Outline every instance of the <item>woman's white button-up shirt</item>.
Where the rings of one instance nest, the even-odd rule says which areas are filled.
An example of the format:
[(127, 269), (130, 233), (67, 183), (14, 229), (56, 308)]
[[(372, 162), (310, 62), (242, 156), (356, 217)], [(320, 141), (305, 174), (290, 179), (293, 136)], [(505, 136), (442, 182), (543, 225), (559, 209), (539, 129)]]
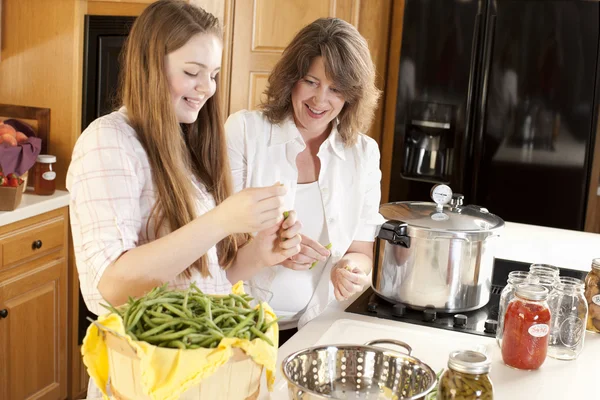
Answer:
[[(355, 145), (346, 148), (335, 126), (317, 153), (321, 166), (318, 179), (329, 238), (332, 245), (330, 258), (314, 294), (299, 322), (299, 327), (321, 313), (334, 298), (329, 271), (343, 257), (353, 241), (373, 241), (384, 219), (379, 213), (381, 172), (379, 167), (380, 157), (377, 143), (371, 138), (360, 133)], [(296, 157), (307, 146), (291, 117), (280, 124), (272, 124), (263, 116), (262, 112), (242, 110), (230, 116), (225, 124), (230, 162), (236, 191), (249, 187), (271, 186), (278, 181), (288, 187), (284, 207), (289, 210), (294, 209), (298, 176)], [(274, 277), (274, 269), (266, 268), (249, 282), (251, 287), (258, 289), (257, 297), (269, 290)]]

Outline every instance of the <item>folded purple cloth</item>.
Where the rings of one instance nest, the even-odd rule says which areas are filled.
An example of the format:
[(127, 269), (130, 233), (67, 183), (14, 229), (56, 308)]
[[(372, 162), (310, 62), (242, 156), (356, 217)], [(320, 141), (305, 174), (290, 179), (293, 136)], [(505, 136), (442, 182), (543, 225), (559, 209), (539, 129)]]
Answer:
[(0, 144), (0, 166), (4, 175), (14, 173), (20, 176), (29, 170), (34, 165), (41, 150), (41, 139), (36, 137), (29, 137), (29, 141), (21, 143), (14, 147), (4, 144)]

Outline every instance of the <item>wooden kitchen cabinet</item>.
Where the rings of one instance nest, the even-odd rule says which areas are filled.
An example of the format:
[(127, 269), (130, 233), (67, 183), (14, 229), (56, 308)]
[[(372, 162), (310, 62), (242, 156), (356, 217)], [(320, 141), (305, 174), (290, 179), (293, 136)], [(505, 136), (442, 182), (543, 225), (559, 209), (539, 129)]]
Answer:
[(68, 332), (67, 317), (68, 287), (67, 244), (68, 213), (66, 207), (5, 226), (0, 227), (0, 398), (13, 400), (30, 399), (59, 400), (67, 398), (67, 382)]

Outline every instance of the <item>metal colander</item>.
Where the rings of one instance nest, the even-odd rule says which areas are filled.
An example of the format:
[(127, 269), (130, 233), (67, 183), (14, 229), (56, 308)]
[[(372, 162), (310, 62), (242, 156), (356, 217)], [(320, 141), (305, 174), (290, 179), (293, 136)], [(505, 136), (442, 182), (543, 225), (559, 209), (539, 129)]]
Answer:
[[(428, 365), (411, 356), (412, 349), (405, 342), (383, 339), (368, 342), (364, 345), (329, 345), (309, 348), (295, 353), (287, 357), (282, 364), (283, 372), (288, 382), (288, 390), (291, 399), (421, 399), (435, 387), (436, 375)], [(408, 354), (398, 352), (375, 346), (377, 344), (391, 344), (399, 346), (407, 350)]]

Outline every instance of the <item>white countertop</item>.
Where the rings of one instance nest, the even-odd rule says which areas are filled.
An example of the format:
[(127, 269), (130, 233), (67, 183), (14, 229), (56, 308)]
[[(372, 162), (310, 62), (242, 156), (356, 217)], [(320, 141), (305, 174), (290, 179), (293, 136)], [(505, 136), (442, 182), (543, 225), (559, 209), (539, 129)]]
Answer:
[(595, 258), (600, 258), (600, 234), (536, 226), (510, 222), (506, 222), (504, 231), (502, 232), (496, 245), (495, 257), (510, 260), (532, 263), (543, 263), (555, 265), (559, 267), (585, 271), (589, 271), (591, 267), (591, 261)]
[(27, 192), (23, 194), (22, 201), (18, 208), (12, 211), (0, 211), (0, 226), (6, 225), (54, 210), (60, 208), (64, 207), (69, 205), (69, 193), (58, 189), (53, 195), (47, 196), (41, 196)]
[(502, 361), (500, 350), (494, 339), (476, 335), (439, 329), (348, 313), (342, 311), (354, 300), (348, 300), (335, 306), (308, 324), (279, 349), (277, 378), (272, 394), (262, 389), (260, 399), (288, 399), (287, 384), (281, 370), (281, 364), (288, 355), (311, 346), (326, 344), (362, 344), (370, 340), (388, 338), (404, 341), (413, 348), (412, 355), (427, 364), (436, 372), (447, 367), (448, 356), (451, 351), (462, 349), (472, 349), (485, 352), (492, 360), (492, 368), (490, 376), (494, 386), (494, 398), (500, 400), (509, 399), (513, 400), (584, 399), (599, 398), (594, 394), (597, 378), (598, 355), (600, 354), (600, 335), (587, 332), (583, 351), (576, 361), (559, 361), (549, 357), (538, 371), (521, 371), (506, 366)]

